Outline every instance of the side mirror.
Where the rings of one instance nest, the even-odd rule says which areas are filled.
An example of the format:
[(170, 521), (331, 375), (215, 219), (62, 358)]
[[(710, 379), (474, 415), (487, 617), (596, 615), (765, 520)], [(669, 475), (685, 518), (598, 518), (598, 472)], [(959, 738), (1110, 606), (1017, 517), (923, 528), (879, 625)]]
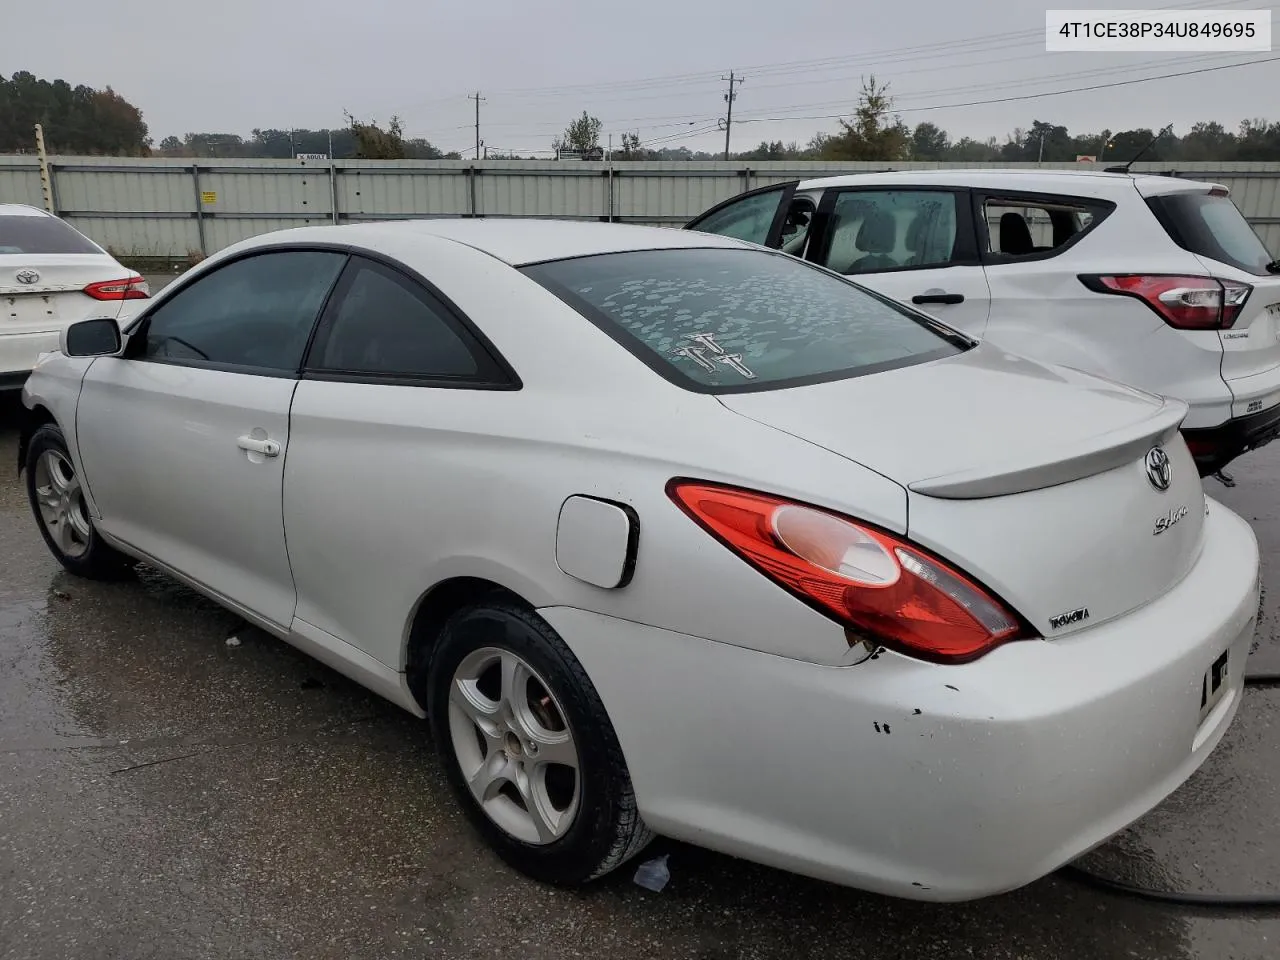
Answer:
[(116, 321), (110, 318), (97, 318), (77, 322), (70, 325), (62, 331), (60, 339), (60, 349), (67, 357), (93, 357), (106, 356), (118, 353), (122, 346), (122, 337)]

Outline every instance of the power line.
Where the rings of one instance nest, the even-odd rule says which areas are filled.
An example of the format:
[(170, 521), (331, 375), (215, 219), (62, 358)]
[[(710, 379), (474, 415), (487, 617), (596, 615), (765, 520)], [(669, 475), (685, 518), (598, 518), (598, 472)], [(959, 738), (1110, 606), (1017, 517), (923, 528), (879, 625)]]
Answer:
[[(1075, 93), (1112, 88), (1159, 80), (1196, 75), (1265, 63), (1280, 61), (1280, 56), (1232, 64), (1228, 64), (1161, 75), (1072, 88), (1062, 90), (958, 103), (913, 107), (894, 111), (895, 113), (918, 112), (1023, 101)], [(740, 123), (804, 120), (838, 119), (849, 114), (810, 116), (740, 118)]]
[[(1168, 64), (1168, 59), (1160, 59), (1081, 71), (1071, 71), (1039, 77), (1012, 78), (994, 82), (914, 91), (894, 97), (895, 101), (904, 99), (909, 102), (951, 94), (976, 93), (994, 88), (998, 89), (1010, 86), (1023, 86), (1060, 80), (1128, 73), (1148, 69), (1159, 64)], [(709, 122), (710, 118), (700, 117), (691, 118), (685, 115), (653, 115), (606, 119), (602, 122), (608, 127), (639, 123), (652, 128), (691, 126), (703, 122)], [(850, 103), (852, 98), (826, 101), (812, 101), (773, 108), (774, 112), (794, 110), (810, 110), (829, 106), (838, 107)], [(494, 124), (501, 127), (520, 127), (527, 132), (559, 130), (559, 125), (551, 122), (542, 123), (511, 122)], [(1209, 53), (1192, 55), (1179, 59), (1186, 64), (1209, 63), (1240, 54)], [(771, 119), (784, 120), (789, 117), (756, 114), (739, 117), (739, 122), (760, 122)], [(912, 113), (930, 107), (907, 107)], [(1235, 62), (1226, 66), (1248, 65)], [(448, 129), (467, 129), (469, 125)], [(850, 111), (832, 117), (847, 116)], [(794, 119), (810, 119), (805, 116), (798, 116)]]
[[(1043, 28), (1031, 30), (1009, 31), (866, 52), (829, 57), (767, 63), (748, 67), (748, 71), (760, 76), (805, 73), (831, 66), (875, 65), (890, 60), (900, 62), (981, 53), (983, 47), (1019, 45), (1016, 41), (1029, 42), (1043, 37)], [(671, 74), (626, 80), (506, 89), (498, 91), (510, 99), (533, 95), (553, 96), (588, 91), (626, 90), (677, 86), (686, 87), (692, 82), (716, 83), (716, 75), (704, 72), (679, 74)], [(1247, 3), (1252, 0), (1195, 0), (1195, 2), (1173, 4), (1150, 8), (1156, 10), (1220, 9)], [(453, 99), (449, 96), (416, 102), (410, 108)]]

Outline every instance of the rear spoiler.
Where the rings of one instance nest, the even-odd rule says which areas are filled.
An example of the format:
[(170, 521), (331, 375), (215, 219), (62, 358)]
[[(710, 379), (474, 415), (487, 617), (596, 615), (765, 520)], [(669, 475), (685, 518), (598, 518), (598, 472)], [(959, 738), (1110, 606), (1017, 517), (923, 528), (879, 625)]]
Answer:
[(1166, 444), (1175, 438), (1189, 408), (1184, 401), (1163, 397), (1164, 402), (1151, 416), (1100, 437), (1092, 437), (1061, 446), (1035, 446), (1020, 451), (1025, 455), (1004, 462), (910, 483), (907, 488), (916, 493), (941, 499), (977, 499), (1010, 495), (1058, 485), (1089, 477), (1140, 459), (1154, 446)]

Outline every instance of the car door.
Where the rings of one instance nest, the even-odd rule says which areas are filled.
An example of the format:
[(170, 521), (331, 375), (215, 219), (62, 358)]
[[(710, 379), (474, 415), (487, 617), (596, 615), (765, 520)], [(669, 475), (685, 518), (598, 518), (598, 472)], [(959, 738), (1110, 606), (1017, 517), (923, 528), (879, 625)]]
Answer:
[(784, 239), (792, 240), (794, 231), (788, 231), (789, 219), (798, 180), (759, 188), (743, 193), (712, 207), (685, 225), (684, 229), (731, 237), (775, 248), (782, 247)]
[(830, 188), (821, 195), (816, 221), (820, 225), (810, 243), (807, 258), (894, 299), (916, 306), (969, 335), (982, 337), (992, 302), (985, 274), (979, 259), (969, 194), (966, 189), (895, 185), (891, 187)]
[(92, 497), (101, 515), (98, 526), (107, 534), (190, 579), (268, 625), (286, 629), (291, 620), (296, 597), (285, 546), (282, 507), (283, 467), (289, 444), (289, 410), (303, 355), (318, 315), (347, 258), (344, 252), (314, 249), (259, 252), (222, 264), (160, 299), (132, 329), (123, 355), (95, 359), (84, 378), (76, 415), (79, 449)]
[(284, 478), (284, 522), (298, 598), (294, 629), (319, 649), (335, 649), (334, 640), (343, 641), (392, 670), (399, 670), (405, 618), (425, 587), (420, 568), (388, 563), (386, 557), (429, 557), (449, 535), (452, 518), (441, 506), (465, 494), (458, 485), (469, 481), (463, 464), (487, 464), (492, 471), (506, 470), (499, 451), (468, 427), (499, 422), (518, 400), (509, 394), (520, 382), (484, 338), (444, 296), (400, 266), (353, 255), (321, 319), (293, 401), (289, 455)]

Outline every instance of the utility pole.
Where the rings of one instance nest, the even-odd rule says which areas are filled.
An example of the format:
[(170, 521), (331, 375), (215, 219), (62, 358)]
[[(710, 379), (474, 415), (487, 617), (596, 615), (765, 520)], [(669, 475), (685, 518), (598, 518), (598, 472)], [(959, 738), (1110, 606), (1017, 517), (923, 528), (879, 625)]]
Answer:
[(732, 106), (736, 96), (736, 86), (741, 84), (745, 78), (737, 77), (732, 70), (730, 76), (720, 78), (729, 83), (729, 90), (724, 96), (727, 106), (727, 114), (724, 122), (725, 136), (724, 160), (730, 160), (730, 138), (732, 118)]
[(1045, 135), (1042, 133), (1040, 137), (1039, 144), (1039, 150), (1037, 163), (1039, 164), (1043, 162), (1043, 157), (1044, 143)]
[(480, 159), (481, 155), (480, 125), (480, 103), (486, 98), (482, 98), (478, 90), (474, 95), (468, 95), (468, 98), (475, 100), (475, 155), (476, 159)]

